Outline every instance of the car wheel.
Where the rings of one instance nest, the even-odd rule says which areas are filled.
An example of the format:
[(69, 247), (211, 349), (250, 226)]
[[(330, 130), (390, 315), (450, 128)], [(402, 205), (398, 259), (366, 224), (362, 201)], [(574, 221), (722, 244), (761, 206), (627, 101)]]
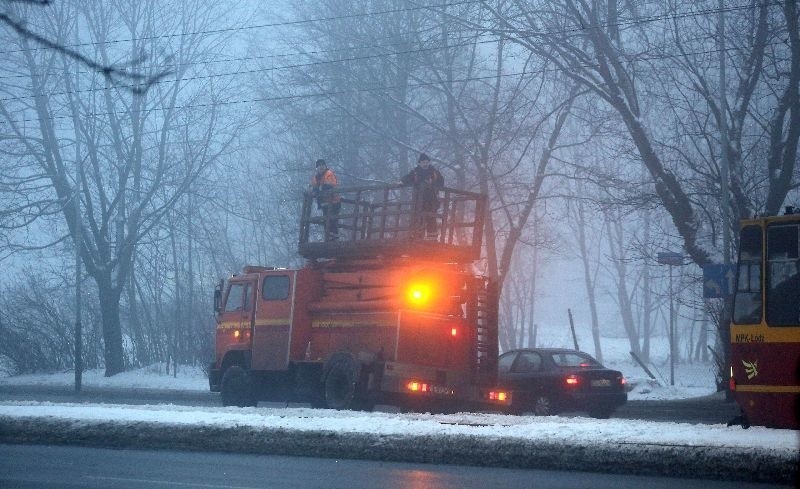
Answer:
[(547, 416), (554, 415), (556, 411), (554, 404), (551, 398), (547, 396), (536, 396), (533, 406), (533, 412), (538, 416)]

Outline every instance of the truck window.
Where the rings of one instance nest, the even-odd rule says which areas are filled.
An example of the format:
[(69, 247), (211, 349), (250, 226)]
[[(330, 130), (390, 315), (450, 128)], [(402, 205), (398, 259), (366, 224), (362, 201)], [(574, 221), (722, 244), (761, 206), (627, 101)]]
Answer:
[(225, 307), (225, 312), (229, 312), (238, 311), (242, 310), (243, 298), (244, 284), (231, 284), (227, 295)]
[(262, 288), (262, 296), (264, 300), (284, 300), (288, 298), (289, 294), (289, 289), (290, 283), (288, 275), (273, 275), (264, 277)]
[(244, 301), (243, 310), (248, 312), (251, 308), (252, 299), (252, 295), (251, 284), (247, 283), (244, 289), (244, 292), (243, 303)]

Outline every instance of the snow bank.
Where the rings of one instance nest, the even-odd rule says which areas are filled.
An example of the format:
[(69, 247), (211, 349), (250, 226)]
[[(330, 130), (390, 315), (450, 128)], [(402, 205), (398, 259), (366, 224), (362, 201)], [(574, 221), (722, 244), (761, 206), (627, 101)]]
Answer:
[(495, 414), (463, 413), (452, 415), (368, 413), (297, 408), (246, 408), (186, 407), (169, 405), (131, 406), (100, 404), (61, 404), (30, 402), (1, 402), (0, 407), (0, 443), (74, 443), (103, 446), (164, 448), (333, 457), (400, 461), (448, 463), (508, 467), (632, 473), (778, 482), (790, 482), (797, 471), (796, 459), (800, 447), (797, 432), (756, 427), (746, 430), (718, 425), (697, 425), (620, 420), (598, 420), (587, 418), (507, 416)]

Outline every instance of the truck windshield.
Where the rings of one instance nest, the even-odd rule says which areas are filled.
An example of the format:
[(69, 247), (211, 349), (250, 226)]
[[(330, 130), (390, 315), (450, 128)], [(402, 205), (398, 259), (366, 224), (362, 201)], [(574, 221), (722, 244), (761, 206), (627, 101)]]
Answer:
[(244, 284), (232, 284), (228, 292), (224, 310), (227, 312), (239, 311), (242, 310), (243, 302)]

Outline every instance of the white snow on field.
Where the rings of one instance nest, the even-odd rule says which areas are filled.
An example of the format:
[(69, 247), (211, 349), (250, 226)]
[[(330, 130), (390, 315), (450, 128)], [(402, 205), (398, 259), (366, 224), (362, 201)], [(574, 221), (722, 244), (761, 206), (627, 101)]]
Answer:
[[(686, 365), (677, 366), (676, 386), (669, 386), (669, 379), (652, 381), (638, 371), (638, 367), (628, 363), (610, 363), (606, 366), (622, 371), (626, 375), (630, 388), (629, 399), (648, 400), (682, 399), (712, 395), (715, 391), (713, 383), (713, 366), (708, 364)], [(179, 367), (177, 375), (167, 374), (162, 366), (152, 366), (119, 374), (112, 377), (105, 377), (102, 369), (84, 371), (81, 384), (86, 387), (156, 389), (200, 391), (209, 391), (207, 375), (198, 367)], [(47, 374), (30, 374), (0, 378), (0, 385), (74, 386), (74, 371), (66, 371)], [(634, 372), (632, 376), (626, 372)]]
[[(680, 363), (675, 366), (675, 386), (671, 385), (668, 351), (663, 341), (654, 341), (651, 356), (653, 361), (647, 366), (655, 376), (655, 380), (650, 379), (643, 369), (630, 358), (627, 338), (603, 338), (604, 364), (623, 373), (629, 383), (629, 400), (665, 400), (690, 398), (707, 396), (715, 394), (715, 366), (712, 362), (698, 363)], [(162, 364), (122, 373), (109, 378), (105, 377), (102, 369), (83, 372), (82, 384), (87, 387), (138, 388), (208, 391), (208, 379), (200, 367), (179, 366), (176, 375), (166, 373), (166, 367)], [(7, 377), (0, 376), (0, 385), (30, 385), (69, 386), (74, 384), (74, 371), (44, 374), (31, 374)], [(571, 338), (565, 337), (560, 340), (539, 344), (544, 347), (571, 347)]]
[[(182, 390), (199, 391), (209, 391), (208, 378), (201, 368), (180, 366), (176, 375), (166, 373), (164, 365), (155, 365), (145, 368), (124, 372), (112, 377), (105, 377), (103, 369), (95, 369), (82, 372), (82, 385), (86, 387)], [(45, 374), (29, 374), (0, 378), (0, 385), (74, 386), (74, 371), (70, 371)]]

